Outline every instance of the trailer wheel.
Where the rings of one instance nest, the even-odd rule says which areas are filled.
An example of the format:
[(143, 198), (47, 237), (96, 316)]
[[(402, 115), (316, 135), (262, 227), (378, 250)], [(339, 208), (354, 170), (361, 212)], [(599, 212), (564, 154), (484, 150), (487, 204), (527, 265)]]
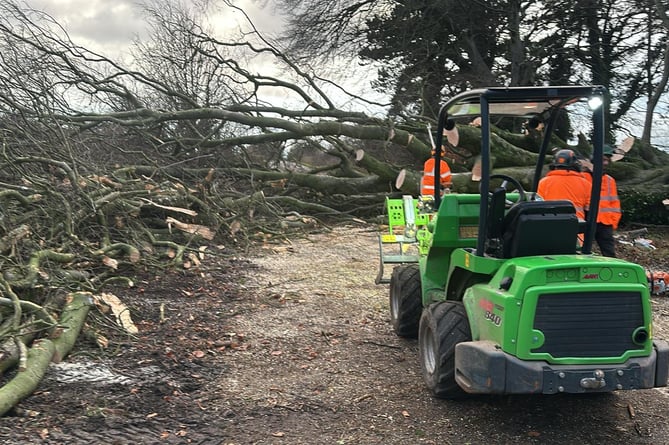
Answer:
[(423, 377), (428, 387), (436, 397), (453, 399), (467, 396), (455, 381), (455, 346), (459, 343), (472, 340), (469, 322), (462, 302), (454, 301), (443, 301), (431, 305), (424, 310), (420, 319), (419, 336), (419, 356)]
[(389, 301), (391, 322), (395, 332), (398, 336), (408, 338), (416, 338), (418, 334), (418, 330), (422, 309), (422, 299), (421, 282), (419, 268), (417, 264), (406, 264), (395, 267), (391, 275), (390, 284)]

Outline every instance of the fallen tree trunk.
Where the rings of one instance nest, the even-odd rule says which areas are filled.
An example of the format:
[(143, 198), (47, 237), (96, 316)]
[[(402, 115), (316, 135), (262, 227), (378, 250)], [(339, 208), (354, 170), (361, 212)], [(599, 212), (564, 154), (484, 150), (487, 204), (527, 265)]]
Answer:
[(35, 390), (45, 374), (55, 350), (54, 342), (47, 339), (37, 341), (30, 350), (29, 348), (25, 369), (20, 369), (14, 378), (0, 389), (0, 416), (5, 414), (23, 399), (31, 394)]
[(92, 302), (91, 294), (86, 292), (78, 292), (69, 294), (60, 318), (59, 326), (52, 339), (40, 339), (33, 343), (32, 347), (28, 349), (25, 366), (19, 368), (16, 375), (0, 389), (0, 416), (5, 414), (23, 399), (35, 391), (46, 372), (51, 361), (59, 362), (71, 351), (86, 319)]

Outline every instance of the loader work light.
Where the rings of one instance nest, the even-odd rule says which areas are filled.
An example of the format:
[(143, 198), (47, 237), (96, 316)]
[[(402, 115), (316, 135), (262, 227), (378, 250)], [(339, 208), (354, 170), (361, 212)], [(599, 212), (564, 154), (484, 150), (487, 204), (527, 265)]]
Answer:
[(592, 97), (588, 99), (588, 106), (589, 106), (591, 110), (595, 110), (599, 108), (603, 103), (602, 97), (598, 96), (592, 96)]

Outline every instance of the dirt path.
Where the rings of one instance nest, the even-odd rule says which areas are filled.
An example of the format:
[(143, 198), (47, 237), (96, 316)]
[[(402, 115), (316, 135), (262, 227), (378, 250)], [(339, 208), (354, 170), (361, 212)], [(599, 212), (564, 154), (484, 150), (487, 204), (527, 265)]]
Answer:
[[(0, 444), (177, 444), (274, 445), (558, 444), (669, 444), (669, 393), (666, 388), (591, 396), (476, 397), (458, 402), (432, 399), (420, 377), (416, 342), (399, 339), (392, 331), (388, 316), (387, 285), (374, 286), (378, 257), (376, 231), (368, 227), (340, 227), (283, 245), (272, 245), (253, 258), (208, 258), (199, 269), (138, 277), (136, 288), (116, 290), (119, 297), (128, 304), (140, 333), (134, 340), (118, 333), (109, 336), (110, 346), (104, 353), (83, 338), (65, 364), (54, 365), (39, 389), (10, 416), (0, 418)], [(655, 328), (660, 338), (669, 338), (669, 298), (654, 299)], [(633, 252), (642, 260), (656, 265), (659, 252)], [(99, 326), (110, 322), (100, 314), (91, 313)]]
[(669, 443), (667, 420), (669, 397), (664, 389), (585, 397), (522, 397), (476, 398), (463, 402), (435, 400), (427, 392), (420, 377), (416, 342), (403, 340), (394, 335), (388, 321), (387, 286), (374, 286), (378, 255), (375, 232), (367, 228), (337, 228), (332, 234), (315, 235), (252, 261), (259, 266), (246, 286), (256, 298), (249, 311), (238, 315), (229, 327), (244, 338), (244, 347), (229, 356), (229, 369), (219, 383), (227, 412), (225, 431), (230, 444), (436, 444), (465, 443), (478, 444)]

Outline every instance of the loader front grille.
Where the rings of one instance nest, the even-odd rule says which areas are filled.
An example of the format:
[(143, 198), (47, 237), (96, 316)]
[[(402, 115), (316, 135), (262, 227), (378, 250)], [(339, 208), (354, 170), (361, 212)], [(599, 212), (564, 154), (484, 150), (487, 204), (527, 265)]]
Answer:
[(645, 346), (634, 343), (633, 336), (635, 330), (644, 326), (642, 299), (640, 293), (630, 292), (590, 292), (586, 293), (574, 293), (544, 294), (539, 296), (535, 313), (534, 328), (542, 332), (545, 340), (543, 345), (531, 352), (550, 353), (554, 358), (571, 357), (620, 357), (625, 351), (641, 349)]

